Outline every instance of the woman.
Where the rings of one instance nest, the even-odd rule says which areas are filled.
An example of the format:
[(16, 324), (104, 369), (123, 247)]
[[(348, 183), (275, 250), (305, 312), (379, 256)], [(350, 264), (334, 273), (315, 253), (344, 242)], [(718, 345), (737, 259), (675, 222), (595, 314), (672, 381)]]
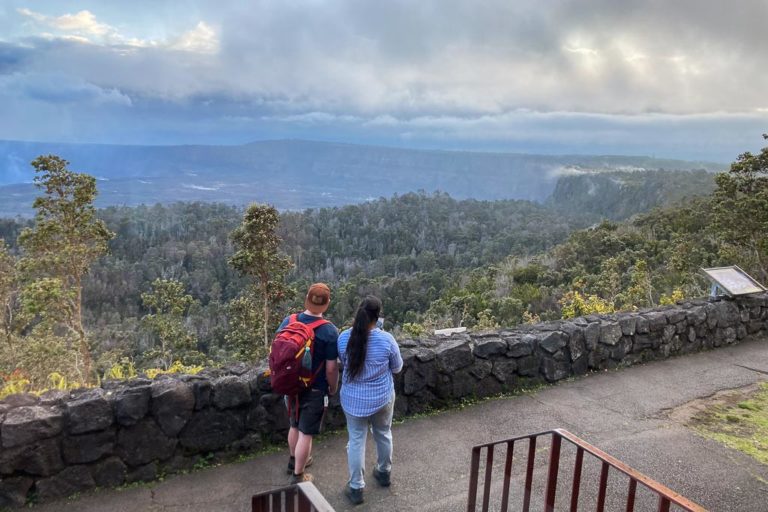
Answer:
[(354, 505), (363, 502), (365, 452), (367, 429), (369, 424), (376, 444), (377, 462), (373, 470), (373, 476), (381, 486), (389, 486), (392, 454), (392, 440), (391, 427), (395, 397), (393, 374), (401, 371), (403, 363), (399, 348), (393, 336), (382, 330), (381, 302), (377, 297), (369, 296), (362, 301), (357, 310), (352, 328), (340, 333), (338, 340), (338, 350), (343, 370), (340, 401), (346, 417), (349, 438), (348, 447), (348, 460), (350, 479), (344, 493)]

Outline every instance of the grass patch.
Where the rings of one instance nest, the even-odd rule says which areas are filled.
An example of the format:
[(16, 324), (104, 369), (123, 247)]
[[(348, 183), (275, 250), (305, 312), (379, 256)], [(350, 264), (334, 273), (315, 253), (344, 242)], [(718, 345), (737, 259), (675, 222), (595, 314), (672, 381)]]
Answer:
[(750, 398), (736, 403), (719, 404), (701, 412), (694, 419), (693, 424), (695, 429), (705, 437), (715, 440), (731, 448), (738, 450), (751, 456), (764, 464), (768, 464), (768, 381), (760, 384), (758, 388)]

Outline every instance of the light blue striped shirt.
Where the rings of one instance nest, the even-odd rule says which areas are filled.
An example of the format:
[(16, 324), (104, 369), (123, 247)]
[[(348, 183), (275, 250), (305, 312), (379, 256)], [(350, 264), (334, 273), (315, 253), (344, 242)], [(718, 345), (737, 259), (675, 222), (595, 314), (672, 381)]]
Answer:
[[(393, 336), (387, 332), (375, 327), (370, 331), (364, 365), (356, 377), (351, 381), (346, 370), (342, 375), (342, 383), (340, 395), (342, 408), (347, 414), (357, 417), (366, 417), (372, 415), (386, 405), (394, 397), (394, 383), (392, 375), (401, 371), (403, 363), (399, 348)], [(338, 351), (342, 366), (346, 368), (347, 346), (351, 332), (350, 328), (340, 334), (338, 340)]]

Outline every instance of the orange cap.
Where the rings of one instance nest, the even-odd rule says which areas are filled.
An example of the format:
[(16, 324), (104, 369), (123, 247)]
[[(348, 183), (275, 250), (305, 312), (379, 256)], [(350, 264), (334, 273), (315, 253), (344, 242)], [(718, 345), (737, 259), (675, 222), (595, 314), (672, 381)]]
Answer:
[(305, 299), (305, 309), (316, 315), (319, 315), (323, 313), (328, 309), (330, 302), (330, 289), (325, 283), (315, 283), (310, 286)]

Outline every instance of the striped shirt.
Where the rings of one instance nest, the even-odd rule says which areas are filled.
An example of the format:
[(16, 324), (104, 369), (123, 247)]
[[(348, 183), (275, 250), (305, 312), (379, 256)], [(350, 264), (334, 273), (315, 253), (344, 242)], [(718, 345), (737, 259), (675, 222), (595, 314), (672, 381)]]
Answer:
[[(366, 417), (372, 415), (386, 405), (394, 397), (394, 383), (392, 375), (401, 371), (403, 363), (399, 348), (393, 336), (387, 332), (375, 327), (370, 331), (364, 364), (357, 376), (351, 381), (346, 371), (342, 375), (342, 383), (340, 395), (342, 408), (347, 414), (357, 417)], [(338, 351), (342, 366), (346, 368), (347, 346), (352, 330), (346, 330), (339, 335), (338, 342)]]

